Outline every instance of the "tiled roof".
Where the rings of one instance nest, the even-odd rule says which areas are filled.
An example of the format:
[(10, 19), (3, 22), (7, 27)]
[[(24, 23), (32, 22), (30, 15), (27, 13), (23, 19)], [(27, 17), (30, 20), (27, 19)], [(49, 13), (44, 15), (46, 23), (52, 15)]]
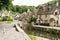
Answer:
[(45, 9), (39, 9), (38, 14), (52, 14), (55, 10), (56, 8), (59, 9), (60, 12), (60, 6), (53, 5), (51, 6), (46, 6)]

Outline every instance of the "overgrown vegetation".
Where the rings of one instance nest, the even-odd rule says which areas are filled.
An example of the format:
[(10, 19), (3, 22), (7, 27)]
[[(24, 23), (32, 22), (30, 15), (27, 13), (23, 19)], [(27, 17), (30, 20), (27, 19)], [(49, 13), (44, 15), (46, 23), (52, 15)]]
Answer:
[(11, 10), (13, 5), (12, 2), (14, 0), (0, 0), (0, 10)]
[(36, 40), (36, 37), (30, 34), (27, 35), (29, 36), (31, 40)]
[[(40, 5), (39, 5), (35, 8), (39, 9), (42, 9), (43, 7), (43, 5), (48, 6), (55, 5), (57, 1), (57, 0), (54, 0), (50, 1), (44, 4)], [(58, 0), (58, 2), (60, 6), (60, 0)]]
[(31, 12), (35, 7), (33, 6), (21, 6), (15, 5), (17, 6), (13, 6), (12, 10), (13, 12), (17, 12), (21, 14), (21, 13), (26, 12), (27, 12), (27, 9), (30, 9)]
[(35, 22), (36, 22), (37, 18), (32, 16), (27, 20), (28, 23)]
[[(47, 28), (39, 27), (31, 27), (31, 30), (27, 30), (27, 33), (32, 35), (37, 36), (49, 38), (52, 40), (56, 39), (57, 40), (60, 38), (60, 30), (55, 29), (51, 28)], [(53, 38), (55, 39), (52, 39)]]
[[(20, 5), (13, 6), (12, 1), (14, 0), (0, 0), (0, 10), (9, 10), (13, 12), (15, 12), (22, 13), (27, 11), (27, 9), (30, 9), (32, 11), (34, 8), (39, 9), (43, 8), (43, 5), (49, 6), (55, 4), (56, 4), (56, 0), (53, 0), (44, 4), (40, 5), (36, 6), (38, 7), (32, 6), (24, 6), (26, 5), (18, 6)], [(60, 0), (58, 0), (59, 4), (60, 6)]]
[[(60, 35), (60, 30), (54, 29), (45, 28), (39, 27), (41, 28), (36, 27), (38, 28), (33, 27), (32, 30), (33, 31), (37, 33), (43, 34), (46, 35), (51, 36), (57, 38), (58, 37), (59, 39)], [(40, 34), (38, 34), (38, 35), (39, 35)]]
[(50, 24), (48, 23), (40, 23), (40, 25), (45, 26), (50, 26)]

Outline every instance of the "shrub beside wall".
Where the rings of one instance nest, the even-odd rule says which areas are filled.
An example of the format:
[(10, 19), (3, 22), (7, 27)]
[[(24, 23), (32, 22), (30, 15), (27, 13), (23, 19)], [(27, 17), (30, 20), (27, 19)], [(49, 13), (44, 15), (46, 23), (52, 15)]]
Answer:
[[(60, 30), (54, 29), (45, 28), (39, 27), (34, 27), (32, 28), (34, 32), (35, 30), (37, 32), (38, 31), (40, 33), (47, 34), (48, 32), (48, 34), (53, 36), (55, 37), (59, 36), (57, 37), (60, 37)], [(56, 36), (54, 36), (54, 35), (55, 35)]]
[(45, 26), (50, 26), (50, 24), (48, 23), (40, 23), (40, 25)]
[(6, 16), (2, 17), (0, 21), (13, 21), (13, 19), (9, 16)]

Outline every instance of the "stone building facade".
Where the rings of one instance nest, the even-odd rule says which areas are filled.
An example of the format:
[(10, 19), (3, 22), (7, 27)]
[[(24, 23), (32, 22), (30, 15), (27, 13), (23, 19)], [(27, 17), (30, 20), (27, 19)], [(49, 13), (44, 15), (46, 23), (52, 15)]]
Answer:
[[(37, 12), (38, 17), (36, 18), (40, 20), (39, 21), (41, 23), (46, 23), (46, 22), (50, 24), (52, 26), (60, 26), (60, 6), (58, 5), (58, 1), (56, 4), (49, 6), (43, 6), (43, 9), (39, 9), (38, 14)], [(37, 20), (37, 21), (38, 21), (38, 20)]]

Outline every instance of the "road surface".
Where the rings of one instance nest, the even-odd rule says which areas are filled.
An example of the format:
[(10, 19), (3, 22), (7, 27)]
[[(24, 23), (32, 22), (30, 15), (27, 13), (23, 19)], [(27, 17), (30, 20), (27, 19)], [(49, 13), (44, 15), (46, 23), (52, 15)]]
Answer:
[(24, 31), (20, 28), (20, 31), (17, 31), (15, 27), (14, 28), (12, 23), (0, 23), (0, 40), (30, 40), (30, 39)]

